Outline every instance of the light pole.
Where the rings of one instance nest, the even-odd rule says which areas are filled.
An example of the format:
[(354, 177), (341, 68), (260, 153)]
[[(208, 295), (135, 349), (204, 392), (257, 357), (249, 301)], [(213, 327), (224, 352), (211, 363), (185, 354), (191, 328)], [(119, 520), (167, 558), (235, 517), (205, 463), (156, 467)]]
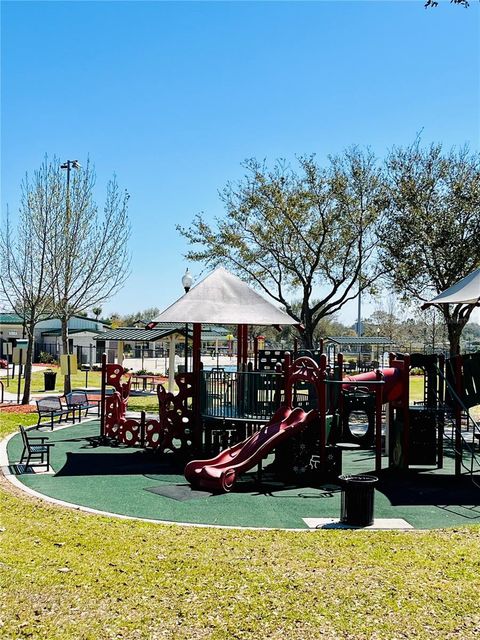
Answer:
[(67, 172), (67, 179), (66, 202), (66, 214), (67, 224), (68, 224), (70, 216), (70, 172), (72, 168), (79, 170), (81, 166), (77, 160), (68, 160), (61, 165), (61, 169), (65, 169)]
[[(64, 232), (66, 242), (69, 237), (70, 211), (70, 172), (72, 168), (79, 170), (81, 166), (77, 160), (68, 160), (59, 167), (67, 171), (66, 200), (66, 215)], [(69, 357), (68, 334), (68, 322), (64, 328), (64, 322), (62, 319), (62, 350), (68, 361), (70, 363)], [(70, 283), (70, 276), (69, 269), (65, 269), (65, 284), (63, 304), (64, 308), (63, 312), (65, 315), (68, 298), (67, 294)], [(70, 375), (66, 375), (64, 379), (65, 381), (64, 387), (65, 393), (71, 392)]]
[[(193, 280), (188, 268), (187, 268), (185, 273), (182, 278), (182, 285), (185, 291), (185, 294), (187, 294), (192, 286)], [(185, 374), (188, 370), (188, 323), (186, 323), (185, 328)]]

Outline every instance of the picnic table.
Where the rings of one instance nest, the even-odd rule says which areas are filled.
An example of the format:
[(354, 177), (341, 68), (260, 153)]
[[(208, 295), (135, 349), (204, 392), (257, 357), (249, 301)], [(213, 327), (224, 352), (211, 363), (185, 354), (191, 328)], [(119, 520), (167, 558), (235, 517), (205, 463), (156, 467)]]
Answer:
[(137, 389), (141, 389), (143, 391), (147, 391), (149, 386), (149, 391), (154, 391), (157, 384), (161, 382), (161, 376), (153, 374), (134, 374), (132, 377), (132, 384), (133, 388)]

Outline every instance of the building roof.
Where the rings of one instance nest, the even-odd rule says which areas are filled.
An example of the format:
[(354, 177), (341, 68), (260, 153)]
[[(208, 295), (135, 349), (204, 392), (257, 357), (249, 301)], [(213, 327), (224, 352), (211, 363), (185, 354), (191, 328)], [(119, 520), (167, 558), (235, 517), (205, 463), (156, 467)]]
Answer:
[(236, 276), (232, 274), (222, 267), (218, 267), (205, 278), (154, 319), (152, 323), (169, 322), (213, 324), (219, 323), (226, 324), (241, 324), (263, 326), (286, 325), (295, 325), (299, 323), (264, 298)]
[(122, 327), (119, 328), (107, 330), (97, 335), (95, 339), (99, 340), (120, 341), (124, 341), (153, 342), (167, 337), (170, 335), (177, 333), (181, 333), (181, 329), (176, 327), (153, 329)]
[(383, 336), (342, 336), (340, 337), (328, 337), (326, 341), (341, 345), (391, 345), (395, 343), (387, 337)]
[[(185, 323), (171, 323), (169, 324), (160, 324), (153, 328), (149, 329), (126, 327), (121, 327), (98, 333), (95, 339), (100, 340), (132, 342), (153, 342), (161, 340), (175, 334), (185, 336)], [(225, 327), (214, 326), (202, 331), (201, 339), (204, 341), (220, 339), (221, 338), (226, 339), (228, 331)], [(188, 333), (190, 339), (192, 336), (191, 327)]]
[[(22, 316), (14, 313), (0, 313), (0, 324), (23, 324), (24, 320)], [(109, 325), (111, 321), (105, 320), (92, 318), (76, 314), (75, 314), (70, 317), (72, 318), (76, 318), (93, 322), (97, 322), (104, 325)], [(40, 322), (44, 322), (50, 320), (59, 320), (58, 315), (43, 314), (39, 321)]]
[(0, 324), (18, 324), (22, 325), (23, 323), (23, 317), (17, 314), (11, 313), (0, 313)]
[[(78, 329), (69, 329), (68, 332), (69, 335), (72, 335), (80, 333), (98, 334), (102, 334), (104, 333), (97, 330), (86, 328), (80, 328)], [(63, 330), (60, 329), (52, 329), (40, 333), (42, 337), (60, 336)]]

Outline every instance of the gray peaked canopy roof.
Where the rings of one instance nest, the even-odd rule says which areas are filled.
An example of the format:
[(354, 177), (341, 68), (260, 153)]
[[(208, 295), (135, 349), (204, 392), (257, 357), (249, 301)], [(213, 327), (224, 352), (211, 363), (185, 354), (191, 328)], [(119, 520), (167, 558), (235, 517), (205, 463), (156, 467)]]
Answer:
[(298, 325), (298, 322), (266, 300), (236, 276), (232, 274), (222, 267), (218, 267), (201, 281), (153, 320), (151, 324), (162, 322), (173, 322), (215, 324), (276, 325)]
[(450, 287), (422, 306), (423, 309), (430, 305), (447, 304), (467, 304), (478, 305), (480, 302), (480, 267)]

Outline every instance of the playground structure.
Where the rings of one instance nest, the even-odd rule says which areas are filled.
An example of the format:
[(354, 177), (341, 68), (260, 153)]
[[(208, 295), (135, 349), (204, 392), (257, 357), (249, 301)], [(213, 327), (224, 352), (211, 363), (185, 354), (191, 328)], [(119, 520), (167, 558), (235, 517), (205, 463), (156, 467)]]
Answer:
[[(230, 491), (238, 475), (260, 463), (270, 452), (275, 451), (275, 466), (282, 474), (301, 482), (320, 482), (323, 478), (341, 473), (341, 451), (347, 443), (375, 451), (375, 473), (381, 472), (384, 455), (388, 458), (388, 468), (397, 471), (420, 467), (443, 468), (445, 442), (455, 461), (455, 474), (469, 473), (475, 481), (480, 466), (475, 449), (475, 439), (480, 433), (468, 409), (480, 404), (480, 354), (456, 357), (446, 361), (440, 356), (391, 354), (388, 368), (344, 377), (342, 357), (339, 353), (335, 367), (328, 367), (325, 354), (317, 353), (313, 357), (301, 356), (292, 361), (289, 352), (258, 351), (256, 371), (252, 362), (245, 370), (241, 362), (237, 372), (205, 371), (183, 373), (176, 376), (179, 393), (175, 395), (158, 386), (159, 415), (149, 419), (143, 411), (139, 418), (127, 416), (130, 379), (128, 372), (118, 365), (103, 364), (101, 439), (112, 443), (180, 453), (186, 461), (198, 458), (188, 464), (185, 471), (188, 480), (199, 486), (220, 491)], [(410, 405), (409, 384), (411, 367), (424, 370), (424, 401)], [(360, 435), (351, 428), (351, 415), (359, 411), (366, 415), (367, 427)], [(215, 457), (202, 460), (200, 456), (213, 453)]]
[[(196, 457), (198, 462), (187, 467), (187, 477), (224, 491), (231, 488), (238, 474), (249, 469), (274, 450), (276, 469), (300, 482), (320, 482), (323, 477), (341, 475), (341, 453), (346, 444), (375, 449), (375, 473), (381, 473), (384, 453), (388, 459), (388, 467), (395, 471), (406, 471), (413, 467), (443, 467), (446, 441), (455, 461), (455, 475), (461, 475), (463, 469), (475, 479), (480, 467), (475, 450), (475, 438), (480, 431), (469, 410), (480, 402), (480, 354), (457, 356), (447, 361), (438, 356), (390, 354), (388, 367), (345, 377), (342, 353), (330, 364), (321, 344), (319, 350), (310, 353), (280, 351), (270, 352), (254, 347), (254, 362), (248, 362), (248, 326), (275, 326), (296, 324), (292, 318), (269, 303), (238, 278), (220, 266), (157, 317), (149, 326), (164, 322), (193, 323), (192, 371), (175, 376), (179, 391), (176, 396), (158, 385), (159, 414), (152, 420), (143, 411), (139, 419), (126, 415), (130, 385), (126, 370), (103, 363), (101, 439), (124, 444), (180, 453), (189, 461)], [(201, 359), (201, 327), (213, 320), (221, 325), (237, 324), (237, 365), (235, 373), (222, 370), (204, 371)], [(425, 372), (423, 400), (412, 405), (410, 401), (410, 369), (418, 366)], [(361, 411), (367, 418), (368, 428), (360, 436), (351, 428), (352, 416)], [(106, 384), (113, 386), (113, 394), (107, 397)], [(214, 458), (200, 460), (200, 456), (213, 454)]]

